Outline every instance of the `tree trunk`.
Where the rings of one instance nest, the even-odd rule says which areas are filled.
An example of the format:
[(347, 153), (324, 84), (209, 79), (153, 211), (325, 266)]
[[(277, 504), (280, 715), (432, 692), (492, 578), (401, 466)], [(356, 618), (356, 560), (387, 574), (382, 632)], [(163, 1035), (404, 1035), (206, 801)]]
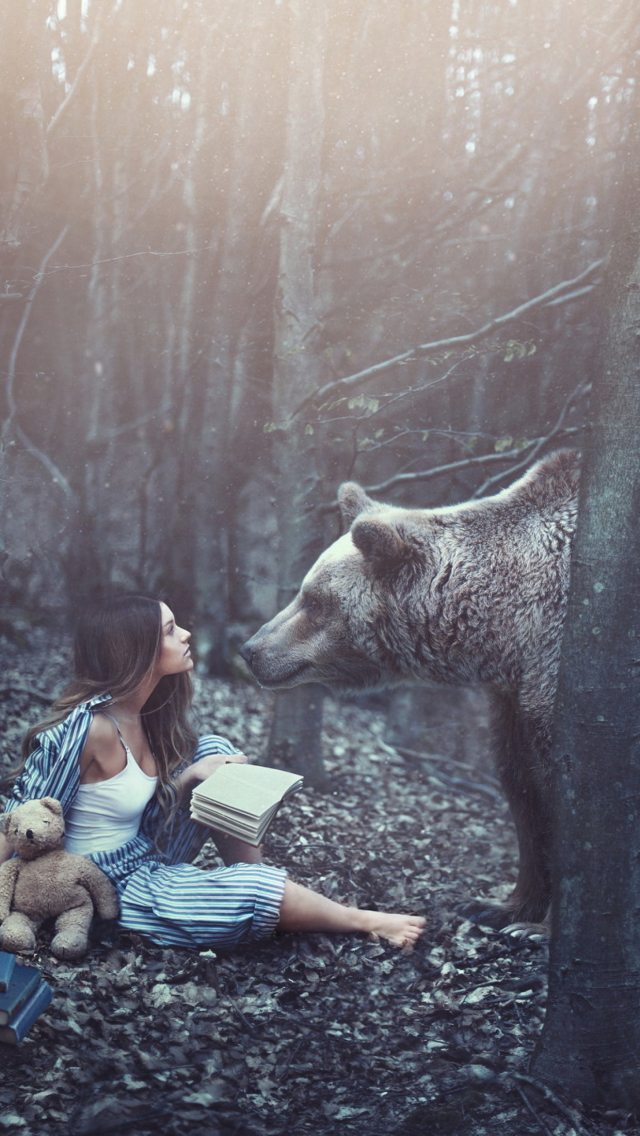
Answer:
[[(275, 310), (274, 434), (279, 538), (279, 606), (286, 606), (323, 544), (323, 527), (316, 508), (323, 496), (317, 469), (317, 439), (311, 427), (289, 420), (299, 401), (320, 386), (321, 366), (318, 349), (319, 332), (314, 265), (323, 132), (323, 58), (327, 19), (325, 7), (310, 0), (290, 0), (291, 32), (291, 64), (285, 160), (281, 202), (279, 278)], [(312, 685), (279, 694), (268, 750), (269, 762), (285, 760), (294, 771), (302, 772), (309, 784), (319, 785), (324, 779), (320, 739), (322, 688)]]
[(196, 646), (209, 674), (228, 674), (229, 657), (228, 628), (230, 617), (229, 562), (235, 518), (238, 487), (246, 474), (246, 463), (237, 451), (239, 416), (246, 412), (247, 390), (237, 388), (242, 380), (242, 368), (237, 366), (238, 345), (252, 301), (250, 291), (256, 234), (265, 202), (261, 176), (269, 163), (269, 107), (274, 100), (271, 69), (264, 47), (274, 29), (274, 12), (267, 5), (247, 3), (244, 7), (237, 47), (240, 72), (237, 81), (232, 141), (230, 149), (226, 215), (217, 260), (217, 277), (210, 322), (211, 345), (207, 371), (200, 450), (203, 474), (197, 491), (194, 508), (195, 537), (193, 546), (195, 629)]
[(0, 88), (5, 116), (8, 104), (15, 121), (15, 174), (8, 201), (4, 200), (0, 223), (0, 246), (4, 271), (9, 271), (28, 230), (31, 219), (29, 209), (33, 210), (37, 197), (48, 177), (49, 167), (41, 89), (41, 77), (46, 58), (43, 32), (46, 17), (31, 4), (25, 13), (25, 5), (18, 0), (5, 4), (0, 21), (0, 61), (2, 68)]
[(640, 388), (638, 364), (640, 317), (640, 235), (636, 224), (640, 209), (638, 145), (622, 193), (625, 220), (618, 232), (608, 282), (608, 327), (593, 402), (593, 423), (584, 463), (580, 519), (572, 570), (572, 586), (563, 651), (555, 741), (556, 813), (553, 916), (548, 1013), (534, 1065), (535, 1075), (587, 1103), (640, 1111), (640, 860), (637, 849), (640, 812), (640, 546)]

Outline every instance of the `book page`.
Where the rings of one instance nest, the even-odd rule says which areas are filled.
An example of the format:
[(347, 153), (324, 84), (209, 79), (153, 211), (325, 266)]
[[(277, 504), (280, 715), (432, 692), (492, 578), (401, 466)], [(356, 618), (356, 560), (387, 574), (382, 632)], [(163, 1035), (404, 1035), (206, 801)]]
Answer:
[(267, 810), (277, 804), (286, 794), (302, 784), (302, 779), (299, 775), (276, 769), (235, 763), (229, 763), (222, 766), (198, 786), (193, 792), (194, 801), (206, 807), (206, 801), (218, 802), (229, 809), (258, 818)]

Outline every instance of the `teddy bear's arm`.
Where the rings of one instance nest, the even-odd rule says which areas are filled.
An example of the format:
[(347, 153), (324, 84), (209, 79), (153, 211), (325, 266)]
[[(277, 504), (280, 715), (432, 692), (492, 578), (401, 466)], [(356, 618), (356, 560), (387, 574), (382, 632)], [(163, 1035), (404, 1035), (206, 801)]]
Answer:
[(81, 874), (81, 881), (90, 894), (98, 914), (102, 919), (116, 919), (119, 913), (117, 894), (110, 880), (94, 862), (87, 859)]
[(13, 858), (0, 865), (0, 921), (6, 919), (10, 913), (17, 880), (20, 869), (20, 862), (18, 858)]

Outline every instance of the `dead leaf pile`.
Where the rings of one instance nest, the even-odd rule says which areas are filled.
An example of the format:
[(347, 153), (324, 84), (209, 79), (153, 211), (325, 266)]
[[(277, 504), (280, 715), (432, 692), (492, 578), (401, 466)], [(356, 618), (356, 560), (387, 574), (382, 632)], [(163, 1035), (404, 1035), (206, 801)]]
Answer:
[[(324, 740), (331, 790), (321, 794), (307, 789), (285, 804), (267, 840), (267, 859), (286, 867), (295, 879), (346, 903), (426, 914), (429, 926), (417, 949), (408, 955), (359, 937), (279, 936), (266, 945), (227, 954), (160, 949), (127, 932), (96, 945), (80, 965), (56, 962), (43, 942), (35, 960), (56, 990), (53, 1002), (18, 1048), (1, 1048), (0, 1131), (29, 1136), (141, 1136), (160, 1131), (170, 1136), (263, 1136), (338, 1133), (347, 1136), (534, 1136), (621, 1136), (638, 1130), (624, 1113), (585, 1114), (537, 1086), (527, 1075), (528, 1062), (543, 1020), (546, 977), (546, 944), (481, 931), (456, 916), (456, 905), (473, 894), (504, 896), (514, 879), (515, 843), (506, 807), (489, 793), (441, 780), (441, 766), (410, 764), (385, 743), (383, 714), (355, 704), (330, 703)], [(15, 760), (24, 728), (45, 709), (37, 696), (58, 689), (69, 661), (42, 631), (25, 645), (7, 644), (0, 694), (1, 756), (5, 769)], [(197, 697), (201, 731), (226, 734), (256, 758), (262, 753), (270, 720), (271, 697), (246, 685), (199, 679)], [(200, 860), (204, 867), (218, 863), (208, 845)]]

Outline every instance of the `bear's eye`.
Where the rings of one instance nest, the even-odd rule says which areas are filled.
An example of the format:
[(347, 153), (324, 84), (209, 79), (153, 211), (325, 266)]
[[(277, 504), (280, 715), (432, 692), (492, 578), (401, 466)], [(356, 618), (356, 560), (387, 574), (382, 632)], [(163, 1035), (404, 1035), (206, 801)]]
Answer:
[(314, 617), (318, 616), (322, 610), (322, 602), (315, 596), (312, 595), (303, 597), (303, 609), (309, 616)]

